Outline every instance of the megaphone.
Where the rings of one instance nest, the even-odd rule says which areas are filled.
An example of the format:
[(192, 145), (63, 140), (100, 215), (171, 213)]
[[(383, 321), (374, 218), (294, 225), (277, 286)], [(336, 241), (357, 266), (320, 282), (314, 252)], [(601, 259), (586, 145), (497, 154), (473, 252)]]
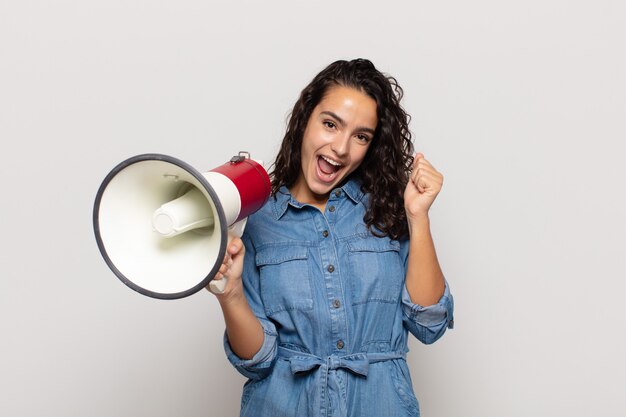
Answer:
[(100, 186), (94, 203), (93, 224), (97, 243), (101, 254), (109, 267), (122, 282), (132, 289), (147, 296), (162, 299), (175, 299), (190, 296), (208, 285), (215, 292), (223, 292), (225, 280), (212, 281), (223, 261), (228, 240), (228, 231), (241, 236), (247, 217), (262, 207), (269, 197), (271, 188), (270, 179), (262, 164), (251, 159), (247, 152), (241, 152), (226, 163), (203, 174), (177, 158), (160, 154), (144, 154), (132, 157), (118, 164), (106, 177)]

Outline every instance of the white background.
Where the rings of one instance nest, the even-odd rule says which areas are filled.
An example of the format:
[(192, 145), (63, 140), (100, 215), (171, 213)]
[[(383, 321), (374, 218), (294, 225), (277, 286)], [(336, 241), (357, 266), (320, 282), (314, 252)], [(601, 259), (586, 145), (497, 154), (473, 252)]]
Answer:
[(318, 71), (336, 59), (366, 57), (399, 80), (405, 91), (417, 148), (446, 176), (444, 188), (432, 210), (432, 225), (440, 259), (456, 299), (456, 328), (431, 347), (412, 342), (409, 362), (424, 417), (579, 416), (626, 416), (625, 314), (623, 308), (626, 273), (626, 171), (624, 167), (626, 98), (626, 7), (623, 1), (339, 1), (98, 1), (0, 0), (0, 123), (2, 196), (0, 206), (0, 416), (31, 416), (236, 416), (243, 380), (226, 360), (221, 345), (223, 325), (216, 300), (206, 291), (178, 301), (157, 301), (128, 290), (109, 270), (97, 250), (90, 220), (97, 187), (110, 169), (121, 160), (143, 152), (171, 154), (204, 171), (221, 164), (240, 149), (271, 163), (281, 140), (288, 112), (302, 89)]

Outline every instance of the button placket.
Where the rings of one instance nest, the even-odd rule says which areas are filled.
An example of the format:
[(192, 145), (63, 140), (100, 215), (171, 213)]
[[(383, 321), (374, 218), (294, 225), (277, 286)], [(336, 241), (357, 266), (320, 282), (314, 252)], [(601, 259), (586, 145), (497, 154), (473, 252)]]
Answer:
[(341, 276), (338, 263), (338, 251), (336, 239), (331, 236), (332, 228), (337, 210), (339, 201), (335, 200), (335, 193), (332, 192), (327, 206), (326, 215), (318, 211), (316, 219), (316, 223), (319, 238), (318, 242), (319, 246), (321, 267), (324, 277), (324, 282), (326, 301), (329, 310), (330, 322), (330, 331), (332, 343), (332, 349), (337, 350), (345, 350), (347, 337), (347, 323), (346, 310), (344, 307), (343, 293), (341, 280)]

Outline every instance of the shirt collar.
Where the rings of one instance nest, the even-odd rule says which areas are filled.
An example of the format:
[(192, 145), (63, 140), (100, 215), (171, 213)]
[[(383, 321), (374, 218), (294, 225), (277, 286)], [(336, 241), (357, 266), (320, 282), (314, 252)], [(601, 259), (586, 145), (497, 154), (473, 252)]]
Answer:
[(362, 201), (365, 195), (361, 188), (362, 185), (360, 179), (349, 179), (341, 188), (346, 194), (350, 198), (356, 203), (358, 203)]
[[(289, 205), (299, 209), (303, 207), (304, 205), (295, 199), (288, 190), (286, 186), (281, 186), (273, 198), (270, 198), (270, 204), (272, 204), (273, 214), (277, 220), (283, 216)], [(362, 201), (365, 195), (361, 189), (361, 181), (357, 179), (351, 178), (339, 188), (344, 191), (347, 196), (356, 204)]]

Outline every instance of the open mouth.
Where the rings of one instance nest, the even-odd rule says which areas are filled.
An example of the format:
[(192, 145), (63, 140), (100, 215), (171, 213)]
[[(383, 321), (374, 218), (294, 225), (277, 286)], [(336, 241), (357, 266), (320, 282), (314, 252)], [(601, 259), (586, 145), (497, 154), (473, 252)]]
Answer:
[(325, 181), (330, 181), (334, 180), (337, 174), (343, 166), (342, 164), (329, 158), (325, 156), (318, 156), (317, 161), (317, 165), (319, 174), (321, 179)]

